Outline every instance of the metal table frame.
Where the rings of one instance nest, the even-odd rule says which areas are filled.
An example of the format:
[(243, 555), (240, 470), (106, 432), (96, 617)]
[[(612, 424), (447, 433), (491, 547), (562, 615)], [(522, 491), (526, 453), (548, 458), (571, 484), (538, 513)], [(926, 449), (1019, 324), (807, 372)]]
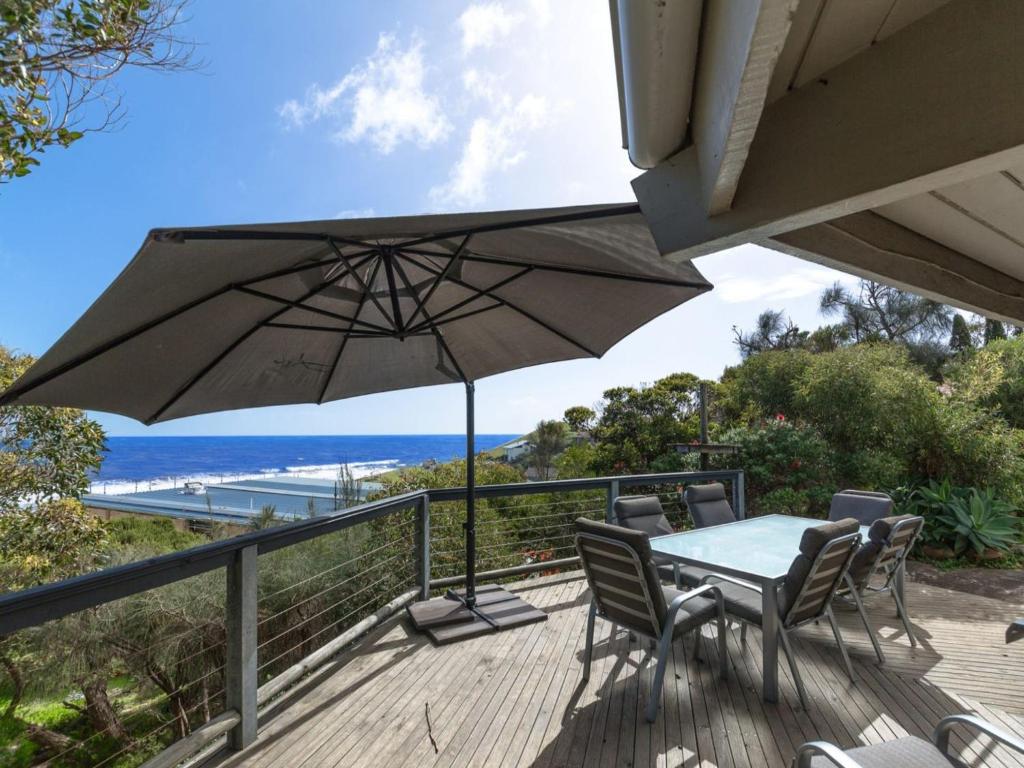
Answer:
[[(651, 538), (652, 552), (664, 556), (679, 564), (694, 566), (713, 571), (758, 585), (761, 589), (763, 618), (762, 623), (762, 642), (763, 700), (770, 702), (778, 702), (778, 641), (780, 620), (777, 596), (778, 588), (785, 580), (789, 564), (798, 553), (796, 548), (786, 552), (780, 560), (786, 563), (778, 572), (764, 572), (708, 560), (691, 553), (680, 553), (676, 548), (679, 542), (699, 532), (706, 536), (708, 531), (721, 528), (723, 535), (730, 535), (735, 526), (750, 526), (770, 518), (784, 518), (804, 523), (801, 532), (809, 527), (824, 524), (824, 520), (797, 518), (781, 515), (768, 515), (736, 521), (732, 523)], [(904, 579), (901, 571), (897, 576), (895, 586), (902, 596)], [(866, 537), (867, 527), (861, 526), (861, 533)]]

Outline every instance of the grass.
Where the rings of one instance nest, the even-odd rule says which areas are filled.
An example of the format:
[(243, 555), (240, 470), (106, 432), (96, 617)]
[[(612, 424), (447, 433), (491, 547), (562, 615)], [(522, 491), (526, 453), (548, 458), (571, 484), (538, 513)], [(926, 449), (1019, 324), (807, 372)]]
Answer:
[(1024, 553), (1017, 551), (1015, 552), (1007, 552), (1002, 558), (991, 560), (977, 560), (964, 556), (942, 559), (936, 559), (927, 557), (918, 552), (914, 554), (913, 560), (931, 565), (942, 571), (952, 571), (971, 568), (982, 568), (996, 570), (1015, 570), (1024, 568)]

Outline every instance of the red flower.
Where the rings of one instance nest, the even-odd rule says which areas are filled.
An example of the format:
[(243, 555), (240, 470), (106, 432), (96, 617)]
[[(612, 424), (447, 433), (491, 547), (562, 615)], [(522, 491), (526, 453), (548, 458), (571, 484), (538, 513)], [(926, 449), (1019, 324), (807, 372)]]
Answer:
[(780, 412), (775, 415), (775, 419), (778, 421), (785, 421), (786, 418), (784, 414)]

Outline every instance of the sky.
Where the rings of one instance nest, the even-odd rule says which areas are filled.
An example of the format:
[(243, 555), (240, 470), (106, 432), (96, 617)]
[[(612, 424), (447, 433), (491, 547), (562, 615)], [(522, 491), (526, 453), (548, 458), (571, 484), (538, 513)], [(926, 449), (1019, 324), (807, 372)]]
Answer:
[[(40, 355), (80, 316), (129, 261), (150, 228), (558, 206), (635, 200), (629, 182), (639, 174), (622, 149), (607, 6), (588, 0), (444, 0), (377, 3), (293, 1), (251, 3), (220, 1), (193, 4), (180, 35), (198, 42), (198, 72), (126, 72), (117, 83), (128, 114), (114, 132), (90, 135), (68, 150), (52, 149), (32, 175), (0, 187), (0, 345)], [(593, 405), (610, 386), (646, 384), (680, 369), (713, 379), (738, 361), (732, 328), (749, 328), (763, 308), (784, 309), (802, 329), (821, 325), (816, 299), (824, 287), (849, 276), (752, 245), (701, 258), (694, 263), (716, 289), (650, 322), (599, 359), (556, 363), (482, 379), (477, 385), (477, 430), (482, 433), (522, 433), (573, 405)], [(93, 413), (111, 435), (318, 434), (458, 433), (464, 426), (462, 386), (452, 385), (374, 395), (323, 405), (254, 409), (187, 418), (148, 427), (121, 416)]]

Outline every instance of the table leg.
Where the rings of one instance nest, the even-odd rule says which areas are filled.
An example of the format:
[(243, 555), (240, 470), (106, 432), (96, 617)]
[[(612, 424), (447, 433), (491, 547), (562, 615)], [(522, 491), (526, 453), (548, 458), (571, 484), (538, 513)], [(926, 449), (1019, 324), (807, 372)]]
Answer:
[(763, 680), (763, 699), (768, 702), (778, 702), (778, 647), (779, 619), (776, 591), (773, 583), (762, 584), (762, 638), (763, 658), (762, 662)]

